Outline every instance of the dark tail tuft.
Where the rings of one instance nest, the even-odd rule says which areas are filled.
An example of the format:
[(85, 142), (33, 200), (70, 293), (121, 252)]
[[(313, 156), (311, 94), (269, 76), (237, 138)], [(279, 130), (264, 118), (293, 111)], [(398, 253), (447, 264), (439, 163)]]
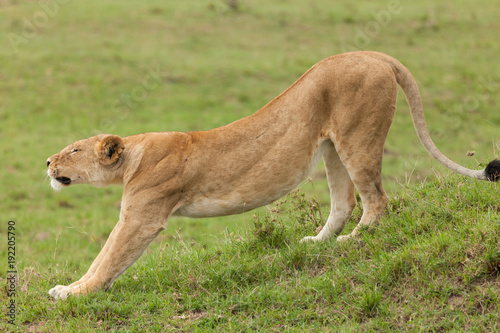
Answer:
[(500, 179), (500, 160), (496, 159), (489, 163), (485, 169), (485, 173), (488, 180), (491, 181), (499, 181)]

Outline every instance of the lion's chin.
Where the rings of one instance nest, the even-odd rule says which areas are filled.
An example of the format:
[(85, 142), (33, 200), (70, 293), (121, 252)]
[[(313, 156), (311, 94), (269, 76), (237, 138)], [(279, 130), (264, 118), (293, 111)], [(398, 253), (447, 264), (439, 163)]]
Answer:
[(69, 186), (69, 185), (71, 182), (72, 181), (64, 183), (63, 183), (59, 181), (55, 178), (51, 178), (51, 186), (54, 190), (58, 191), (64, 188), (65, 187)]

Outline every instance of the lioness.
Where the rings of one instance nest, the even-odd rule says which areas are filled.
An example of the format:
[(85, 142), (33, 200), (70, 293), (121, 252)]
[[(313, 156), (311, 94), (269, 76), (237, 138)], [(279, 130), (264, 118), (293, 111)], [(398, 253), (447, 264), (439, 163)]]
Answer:
[(426, 127), (421, 99), (416, 82), (406, 67), (390, 56), (375, 52), (350, 52), (331, 57), (317, 63), (284, 92), (254, 114), (225, 126), (208, 131), (184, 133), (176, 132), (145, 133), (122, 138), (115, 135), (103, 134), (73, 143), (48, 159), (47, 164), (52, 187), (57, 190), (73, 184), (88, 184), (99, 187), (118, 183), (124, 187), (119, 220), (100, 253), (82, 278), (68, 286), (59, 285), (48, 291), (52, 297), (64, 299), (71, 295), (86, 294), (102, 288), (109, 288), (118, 277), (139, 258), (148, 245), (166, 226), (168, 219), (172, 214), (191, 217), (208, 217), (241, 213), (273, 202), (299, 185), (309, 174), (320, 158), (324, 160), (331, 197), (331, 212), (319, 235), (307, 237), (302, 240), (323, 241), (340, 233), (356, 205), (355, 188), (359, 192), (364, 210), (361, 220), (351, 234), (336, 238), (341, 241), (357, 235), (360, 227), (370, 225), (379, 219), (388, 201), (381, 182), (381, 169), (385, 140), (396, 110), (397, 84), (401, 86), (406, 95), (417, 134), (426, 150), (442, 165), (462, 175), (482, 180), (497, 181), (500, 177), (500, 160), (494, 160), (483, 170), (470, 170), (454, 163), (444, 156), (433, 143)]

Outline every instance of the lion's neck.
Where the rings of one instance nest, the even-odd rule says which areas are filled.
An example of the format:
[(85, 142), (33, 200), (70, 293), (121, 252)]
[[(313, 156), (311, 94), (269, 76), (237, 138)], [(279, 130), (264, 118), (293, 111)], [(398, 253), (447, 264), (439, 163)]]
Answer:
[(140, 141), (142, 140), (137, 140), (137, 136), (132, 136), (123, 138), (124, 139), (125, 149), (123, 155), (123, 164), (119, 171), (116, 175), (116, 183), (124, 185), (128, 183), (133, 177), (139, 169), (140, 164), (145, 151), (144, 146)]

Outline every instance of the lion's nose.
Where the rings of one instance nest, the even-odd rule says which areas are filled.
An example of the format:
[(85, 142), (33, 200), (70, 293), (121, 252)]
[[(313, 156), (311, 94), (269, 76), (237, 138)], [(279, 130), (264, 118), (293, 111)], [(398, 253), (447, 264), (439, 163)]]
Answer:
[(51, 163), (51, 161), (49, 158), (47, 161), (47, 166), (48, 168)]

